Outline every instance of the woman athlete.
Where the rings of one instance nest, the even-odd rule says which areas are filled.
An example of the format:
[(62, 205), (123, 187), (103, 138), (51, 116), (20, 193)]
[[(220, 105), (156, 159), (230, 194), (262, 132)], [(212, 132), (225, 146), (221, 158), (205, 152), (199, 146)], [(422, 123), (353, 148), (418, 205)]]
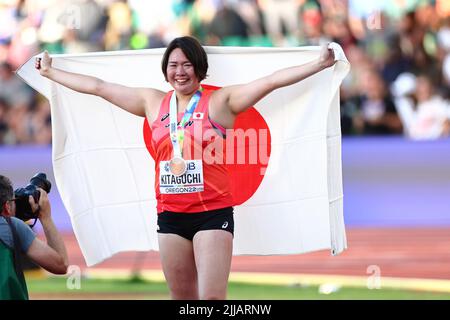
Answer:
[[(333, 66), (335, 62), (334, 52), (324, 45), (318, 59), (305, 64), (279, 70), (272, 74), (247, 83), (223, 87), (215, 91), (202, 89), (200, 82), (206, 78), (208, 66), (207, 55), (198, 41), (191, 37), (181, 37), (173, 40), (166, 49), (162, 62), (162, 71), (166, 81), (172, 86), (173, 91), (165, 92), (152, 88), (136, 88), (108, 82), (94, 77), (60, 70), (52, 67), (52, 60), (46, 51), (42, 58), (36, 58), (35, 66), (42, 76), (78, 92), (98, 96), (131, 113), (146, 118), (152, 130), (152, 147), (155, 152), (156, 176), (155, 183), (158, 218), (158, 238), (161, 263), (172, 299), (225, 299), (231, 263), (234, 225), (233, 214), (233, 201), (225, 165), (199, 157), (195, 158), (196, 152), (190, 152), (188, 145), (201, 151), (209, 145), (206, 141), (194, 141), (193, 121), (204, 130), (214, 130), (217, 139), (223, 139), (225, 130), (233, 128), (236, 117), (274, 90), (296, 83), (326, 68)], [(188, 184), (190, 188), (179, 188), (179, 184)], [(201, 115), (198, 120), (192, 121), (194, 114)]]

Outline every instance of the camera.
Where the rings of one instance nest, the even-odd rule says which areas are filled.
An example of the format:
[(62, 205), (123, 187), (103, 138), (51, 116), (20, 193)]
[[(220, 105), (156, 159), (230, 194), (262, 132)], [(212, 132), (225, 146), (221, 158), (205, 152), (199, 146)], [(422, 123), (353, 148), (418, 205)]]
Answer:
[(29, 195), (33, 196), (35, 203), (38, 203), (40, 198), (40, 191), (36, 188), (41, 188), (49, 194), (51, 187), (51, 182), (47, 178), (45, 173), (38, 173), (30, 179), (30, 183), (25, 187), (16, 189), (14, 192), (16, 200), (16, 217), (24, 221), (27, 221), (31, 219), (37, 219), (39, 215), (39, 210), (33, 213), (31, 206), (29, 202)]

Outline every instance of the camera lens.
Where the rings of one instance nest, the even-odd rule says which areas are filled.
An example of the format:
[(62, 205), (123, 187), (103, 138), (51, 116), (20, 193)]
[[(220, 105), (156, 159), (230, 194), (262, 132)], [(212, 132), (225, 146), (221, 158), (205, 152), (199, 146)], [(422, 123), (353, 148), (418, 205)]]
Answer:
[(51, 187), (51, 182), (47, 178), (45, 173), (38, 173), (31, 178), (30, 182), (27, 186), (23, 188), (19, 188), (15, 190), (16, 204), (16, 217), (22, 220), (26, 221), (32, 219), (37, 219), (39, 212), (33, 212), (29, 202), (29, 196), (33, 197), (35, 203), (38, 203), (40, 198), (40, 191), (36, 188), (41, 188), (49, 194)]
[(39, 173), (35, 175), (30, 179), (30, 184), (34, 185), (37, 187), (41, 188), (47, 192), (48, 193), (49, 193), (51, 188), (51, 184), (49, 180), (48, 181), (45, 173)]

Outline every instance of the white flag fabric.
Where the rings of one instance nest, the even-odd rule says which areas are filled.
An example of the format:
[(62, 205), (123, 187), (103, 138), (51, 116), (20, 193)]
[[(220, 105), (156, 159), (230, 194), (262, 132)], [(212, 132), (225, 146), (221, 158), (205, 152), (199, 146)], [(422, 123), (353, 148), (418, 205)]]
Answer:
[[(247, 200), (235, 207), (235, 220), (234, 255), (270, 255), (295, 254), (327, 249), (337, 255), (347, 247), (343, 213), (343, 203), (339, 87), (350, 66), (340, 46), (333, 42), (332, 47), (338, 62), (332, 67), (324, 70), (296, 84), (276, 90), (253, 106), (264, 120), (270, 132), (270, 157), (259, 185)], [(143, 133), (144, 118), (133, 115), (99, 97), (78, 93), (40, 76), (34, 65), (34, 56), (18, 70), (17, 74), (32, 87), (48, 98), (51, 104), (53, 143), (52, 159), (56, 183), (64, 204), (70, 216), (74, 232), (88, 266), (92, 266), (122, 251), (158, 250), (156, 226), (157, 217), (154, 185), (155, 163), (146, 148)], [(52, 55), (54, 67), (73, 72), (95, 76), (107, 81), (135, 87), (151, 87), (166, 91), (171, 90), (161, 71), (161, 60), (165, 48), (145, 50)], [(303, 64), (319, 57), (320, 47), (278, 48), (205, 47), (210, 65), (204, 84), (220, 87), (248, 82), (283, 68)]]

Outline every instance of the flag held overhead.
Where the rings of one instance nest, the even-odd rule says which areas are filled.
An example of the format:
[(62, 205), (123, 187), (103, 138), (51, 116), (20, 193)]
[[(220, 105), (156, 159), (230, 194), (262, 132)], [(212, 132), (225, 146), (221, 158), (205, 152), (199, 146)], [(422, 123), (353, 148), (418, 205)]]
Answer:
[[(229, 165), (236, 192), (234, 254), (270, 255), (275, 254), (294, 254), (329, 249), (334, 255), (341, 252), (347, 247), (343, 214), (343, 202), (339, 105), (339, 87), (350, 66), (340, 46), (334, 43), (331, 47), (338, 61), (333, 67), (324, 70), (296, 84), (274, 91), (238, 117), (233, 135), (235, 150), (247, 148), (243, 163), (239, 163), (239, 153)], [(18, 70), (17, 74), (35, 89), (45, 95), (51, 102), (53, 145), (52, 158), (57, 187), (71, 219), (74, 231), (87, 264), (94, 265), (121, 251), (158, 250), (156, 205), (154, 185), (155, 164), (145, 142), (147, 121), (125, 111), (98, 97), (78, 93), (41, 77), (34, 68), (35, 56)], [(248, 82), (283, 68), (305, 63), (317, 58), (320, 53), (320, 47), (271, 48), (205, 47), (209, 61), (209, 76), (202, 84), (219, 87)], [(52, 55), (54, 66), (60, 69), (94, 76), (107, 81), (137, 87), (151, 87), (165, 91), (171, 90), (160, 71), (161, 58), (164, 53), (163, 49), (91, 53), (71, 55)], [(203, 114), (193, 113), (193, 121), (203, 118)], [(256, 148), (249, 139), (250, 135), (256, 135)], [(251, 163), (252, 150), (256, 150), (255, 163)]]

